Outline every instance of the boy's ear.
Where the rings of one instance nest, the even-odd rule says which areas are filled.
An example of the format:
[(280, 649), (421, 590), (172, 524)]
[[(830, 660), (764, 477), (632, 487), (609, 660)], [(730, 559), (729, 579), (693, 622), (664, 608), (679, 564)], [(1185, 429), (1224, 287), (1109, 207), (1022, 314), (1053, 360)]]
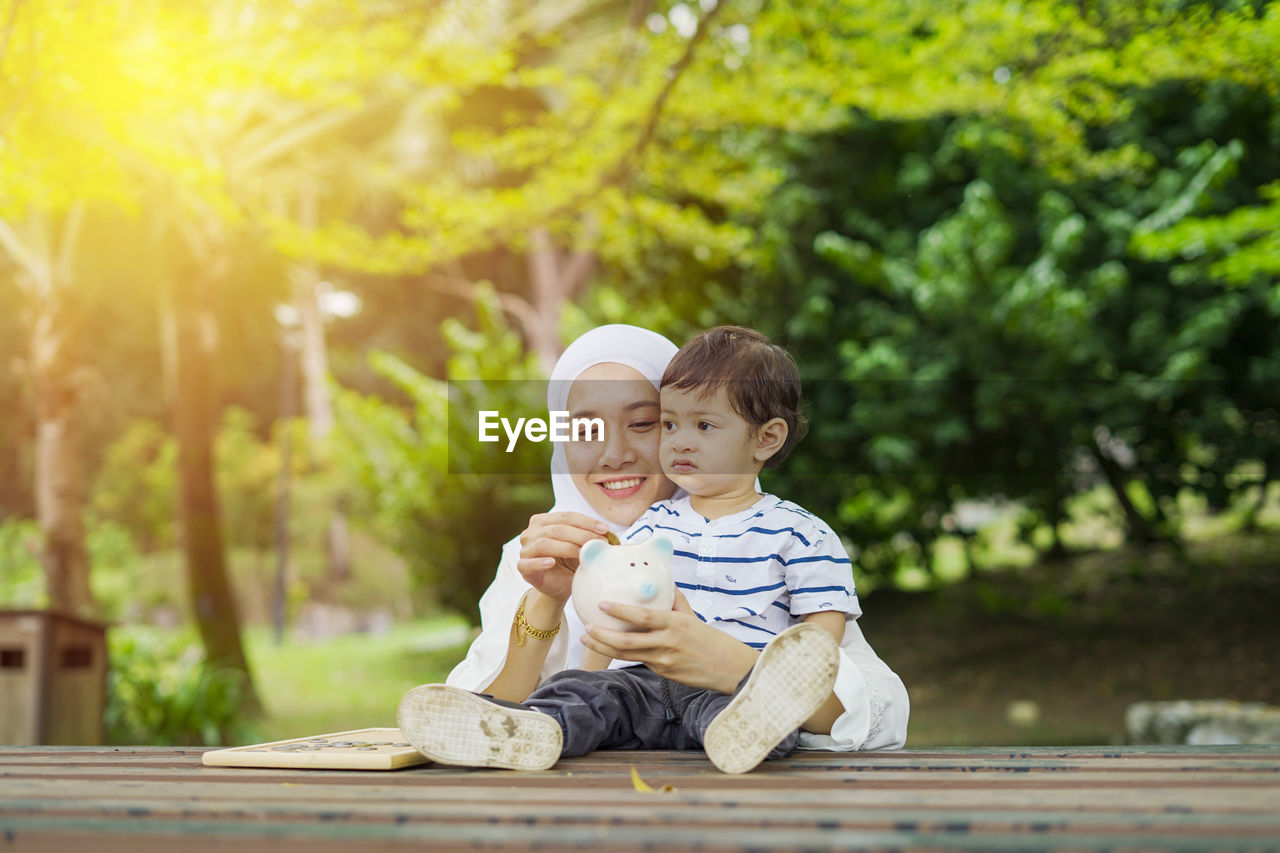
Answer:
[(756, 439), (756, 447), (753, 455), (755, 460), (762, 463), (767, 461), (781, 449), (785, 443), (789, 432), (786, 421), (781, 418), (773, 418), (758, 429)]

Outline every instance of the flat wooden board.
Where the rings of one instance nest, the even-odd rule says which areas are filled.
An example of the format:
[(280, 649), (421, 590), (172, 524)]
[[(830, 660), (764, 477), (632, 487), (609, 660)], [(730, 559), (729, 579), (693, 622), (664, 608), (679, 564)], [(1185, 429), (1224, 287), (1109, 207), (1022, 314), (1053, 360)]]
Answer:
[(241, 767), (352, 770), (389, 770), (427, 763), (428, 759), (406, 742), (398, 728), (368, 728), (215, 750), (203, 753), (202, 764), (213, 767)]
[[(1221, 747), (1081, 747), (939, 748), (879, 753), (803, 752), (733, 777), (717, 771), (701, 751), (615, 751), (562, 760), (548, 772), (477, 770), (430, 763), (393, 773), (370, 774), (354, 770), (203, 766), (198, 747), (0, 747), (0, 853), (84, 850), (96, 853), (343, 851), (399, 853), (428, 846), (434, 851), (611, 851), (698, 850), (704, 853), (781, 853), (799, 850), (996, 851), (1043, 853), (1092, 850), (1197, 853), (1280, 850), (1280, 745)], [(360, 731), (329, 736), (375, 741)], [(636, 787), (632, 769), (648, 786)]]

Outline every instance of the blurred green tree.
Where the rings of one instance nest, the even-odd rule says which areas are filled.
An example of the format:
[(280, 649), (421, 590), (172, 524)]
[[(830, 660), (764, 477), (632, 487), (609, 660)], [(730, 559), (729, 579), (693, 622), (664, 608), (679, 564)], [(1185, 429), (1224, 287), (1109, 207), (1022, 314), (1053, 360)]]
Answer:
[(411, 409), (373, 397), (340, 390), (336, 401), (338, 458), (353, 473), (365, 517), (391, 533), (395, 545), (409, 564), (417, 582), (417, 608), (440, 604), (475, 621), (480, 597), (492, 579), (502, 541), (522, 530), (529, 516), (550, 506), (550, 486), (545, 474), (550, 460), (546, 446), (524, 442), (498, 463), (479, 454), (475, 442), (457, 441), (459, 434), (474, 433), (477, 404), (506, 413), (537, 413), (545, 410), (545, 386), (535, 355), (527, 354), (519, 337), (504, 321), (495, 294), (483, 292), (476, 304), (477, 329), (469, 330), (457, 320), (447, 320), (442, 330), (453, 350), (446, 381), (430, 378), (386, 352), (371, 355), (375, 368), (392, 380), (410, 402)]
[[(753, 203), (725, 207), (688, 180), (678, 198), (755, 237), (727, 265), (707, 263), (715, 248), (674, 230), (595, 295), (594, 318), (645, 317), (678, 337), (719, 321), (756, 325), (792, 347), (809, 377), (814, 430), (776, 482), (834, 520), (859, 545), (864, 569), (889, 577), (903, 562), (925, 566), (938, 535), (959, 530), (952, 508), (964, 498), (1025, 501), (1053, 533), (1069, 495), (1096, 481), (1111, 486), (1131, 537), (1141, 541), (1173, 535), (1174, 497), (1184, 488), (1209, 489), (1212, 507), (1225, 507), (1233, 487), (1256, 477), (1251, 461), (1275, 456), (1274, 345), (1263, 331), (1275, 310), (1269, 279), (1227, 292), (1208, 275), (1175, 270), (1131, 251), (1130, 241), (1199, 211), (1251, 204), (1280, 173), (1274, 154), (1278, 10), (1274, 4), (1005, 5), (992, 3), (929, 4), (898, 10), (819, 2), (801, 10), (781, 3), (749, 16), (749, 55), (739, 63), (738, 88), (757, 105), (784, 91), (791, 108), (768, 110), (774, 124), (741, 122), (717, 136), (705, 112), (697, 128), (720, 146), (775, 176)], [(1266, 252), (1263, 208), (1215, 224), (1226, 248), (1234, 233)], [(682, 152), (692, 150), (678, 122), (670, 122), (662, 143)], [(715, 71), (690, 80), (707, 85)], [(824, 29), (818, 16), (843, 25)]]
[[(743, 277), (734, 299), (715, 319), (759, 326), (793, 348), (807, 376), (814, 430), (779, 477), (789, 494), (802, 495), (863, 547), (863, 568), (889, 576), (903, 560), (921, 565), (937, 536), (956, 531), (952, 509), (958, 500), (1000, 497), (1024, 501), (1055, 532), (1068, 496), (1096, 481), (1111, 486), (1133, 539), (1143, 541), (1174, 535), (1175, 496), (1185, 487), (1203, 491), (1215, 509), (1227, 506), (1235, 490), (1272, 479), (1274, 454), (1279, 433), (1273, 397), (1280, 355), (1271, 327), (1276, 308), (1267, 276), (1224, 289), (1209, 275), (1131, 255), (1134, 235), (1181, 212), (1238, 205), (1280, 169), (1265, 128), (1247, 120), (1274, 102), (1266, 90), (1231, 84), (1200, 91), (1194, 84), (1166, 84), (1130, 96), (1134, 107), (1126, 122), (1094, 128), (1100, 145), (1122, 140), (1152, 162), (1145, 180), (1127, 185), (1099, 176), (1056, 177), (1029, 158), (1010, 157), (1003, 130), (992, 144), (986, 117), (959, 116), (907, 122), (863, 119), (836, 133), (793, 140), (793, 173), (761, 227), (761, 262)], [(1171, 100), (1198, 126), (1195, 135), (1165, 113)]]

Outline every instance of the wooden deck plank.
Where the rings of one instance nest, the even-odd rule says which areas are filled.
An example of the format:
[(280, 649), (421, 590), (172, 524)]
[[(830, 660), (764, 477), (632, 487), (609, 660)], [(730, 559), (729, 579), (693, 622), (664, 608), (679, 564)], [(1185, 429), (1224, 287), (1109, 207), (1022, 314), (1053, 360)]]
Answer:
[[(889, 849), (932, 850), (1086, 850), (1273, 851), (1276, 845), (1275, 836), (1202, 836), (1167, 830), (1146, 831), (1126, 838), (1106, 833), (1075, 833), (1065, 836), (1049, 827), (1029, 826), (1024, 833), (994, 833), (977, 831), (969, 824), (936, 827), (926, 824), (904, 826), (888, 831), (849, 829), (828, 826), (719, 828), (707, 836), (683, 826), (650, 824), (635, 826), (600, 822), (580, 825), (487, 823), (481, 824), (361, 824), (333, 821), (320, 826), (308, 825), (305, 833), (285, 824), (228, 824), (196, 820), (171, 821), (135, 821), (126, 834), (128, 838), (167, 838), (184, 852), (203, 849), (209, 840), (261, 841), (267, 846), (286, 841), (344, 841), (353, 849), (389, 842), (431, 844), (433, 848), (460, 849), (487, 848), (565, 850), (792, 850)], [(105, 820), (86, 820), (73, 827), (61, 828), (58, 834), (69, 842), (79, 838), (88, 849), (97, 851), (105, 838), (122, 837), (120, 825)], [(28, 837), (34, 840), (47, 829), (37, 822), (20, 819), (6, 822), (3, 839), (16, 850), (23, 849)]]
[[(739, 777), (720, 774), (697, 752), (610, 752), (564, 761), (546, 773), (471, 770), (433, 766), (387, 772), (264, 770), (201, 767), (198, 749), (0, 748), (0, 850), (151, 850), (175, 846), (187, 853), (236, 847), (237, 853), (307, 844), (309, 850), (331, 848), (390, 849), (424, 841), (439, 849), (789, 850), (793, 849), (1034, 850), (1085, 849), (1280, 850), (1280, 747), (1204, 748), (937, 749), (867, 754), (806, 753)], [(638, 793), (631, 786), (633, 765), (651, 786), (675, 785), (673, 793)]]
[[(1129, 757), (1152, 755), (1168, 755), (1180, 757), (1213, 754), (1226, 756), (1275, 755), (1276, 744), (1214, 745), (1150, 745), (1113, 745), (936, 747), (860, 752), (800, 751), (788, 760), (821, 760), (857, 757), (869, 760), (898, 760), (910, 756), (1031, 756), (1040, 755)], [(140, 756), (169, 754), (189, 756), (202, 754), (210, 748), (199, 746), (133, 746), (91, 745), (69, 746), (31, 745), (6, 745), (1, 748), (5, 757), (26, 755), (129, 754)], [(621, 750), (595, 753), (591, 760), (606, 762), (635, 752)], [(655, 750), (648, 753), (677, 760), (682, 752)]]
[(727, 827), (802, 827), (821, 824), (833, 829), (891, 830), (909, 823), (919, 828), (965, 825), (973, 831), (1012, 832), (1033, 826), (1065, 833), (1106, 832), (1122, 835), (1159, 823), (1160, 829), (1185, 833), (1222, 833), (1280, 837), (1280, 812), (1227, 813), (1213, 810), (1167, 812), (1132, 808), (1101, 810), (1052, 809), (948, 808), (855, 807), (833, 803), (822, 805), (789, 803), (779, 814), (767, 808), (743, 810), (738, 802), (719, 803), (725, 808), (709, 808), (706, 801), (690, 802), (679, 796), (656, 798), (637, 796), (604, 804), (591, 800), (589, 810), (580, 802), (503, 803), (499, 802), (354, 802), (349, 800), (285, 801), (274, 799), (206, 799), (202, 801), (85, 797), (74, 801), (38, 797), (16, 798), (0, 806), (0, 817), (39, 817), (51, 825), (70, 824), (89, 819), (121, 821), (199, 819), (222, 822), (265, 821), (277, 822), (448, 823), (492, 822), (518, 824), (550, 822), (563, 825), (595, 822), (595, 814), (607, 807), (612, 825), (643, 826), (653, 822), (677, 824), (701, 831)]
[[(1273, 789), (1280, 783), (1280, 774), (1181, 771), (1177, 773), (1146, 772), (1121, 774), (1082, 771), (1070, 773), (904, 771), (872, 774), (808, 774), (799, 778), (785, 773), (755, 774), (749, 777), (724, 777), (710, 770), (693, 773), (667, 772), (636, 762), (643, 779), (655, 788), (669, 783), (677, 788), (736, 791), (756, 789), (829, 790), (857, 791), (871, 789), (941, 790), (979, 785), (995, 788), (1054, 788), (1064, 790), (1107, 788), (1117, 791), (1135, 791), (1153, 787), (1163, 789), (1213, 787), (1226, 790)], [(450, 786), (462, 788), (486, 788), (496, 784), (513, 787), (534, 784), (541, 788), (564, 791), (590, 786), (594, 790), (629, 789), (632, 784), (629, 775), (597, 776), (548, 772), (543, 774), (504, 773), (502, 782), (495, 783), (491, 777), (479, 774), (438, 773), (428, 776), (400, 775), (367, 783), (393, 787)], [(69, 768), (65, 771), (49, 767), (25, 772), (0, 772), (0, 778), (178, 782), (187, 778), (180, 773), (106, 768)], [(343, 784), (350, 781), (336, 772), (314, 771), (314, 776), (277, 776), (275, 781), (310, 785)], [(223, 776), (224, 781), (249, 783), (264, 781), (247, 773)]]
[[(793, 772), (805, 773), (817, 769), (826, 771), (877, 772), (905, 767), (912, 770), (967, 768), (1007, 770), (1013, 768), (1120, 770), (1140, 769), (1174, 770), (1180, 765), (1193, 769), (1255, 770), (1270, 773), (1280, 773), (1275, 761), (1276, 751), (1243, 750), (1239, 753), (1215, 752), (1168, 753), (1164, 755), (1100, 753), (1082, 756), (1068, 753), (1008, 754), (914, 752), (849, 754), (839, 753), (804, 753), (783, 761), (764, 764), (753, 775)], [(59, 767), (171, 767), (189, 770), (202, 752), (198, 750), (159, 750), (131, 752), (108, 752), (74, 749), (62, 754), (45, 750), (26, 752), (0, 746), (0, 768), (52, 766)], [(552, 772), (564, 770), (610, 773), (640, 762), (653, 769), (670, 768), (686, 772), (712, 767), (701, 754), (658, 751), (616, 751), (561, 761)], [(401, 770), (396, 773), (438, 771), (444, 768), (429, 766)], [(277, 772), (310, 774), (324, 771), (281, 769)], [(243, 768), (204, 768), (211, 772)], [(255, 772), (274, 772), (266, 767)]]
[[(555, 789), (493, 785), (482, 787), (433, 786), (428, 789), (378, 784), (338, 782), (322, 785), (275, 781), (218, 782), (214, 781), (124, 780), (105, 787), (100, 781), (51, 777), (0, 779), (0, 804), (24, 797), (129, 799), (178, 800), (232, 799), (364, 803), (420, 803), (425, 796), (438, 803), (531, 804), (591, 801), (594, 806), (632, 801), (634, 792), (628, 788), (587, 786)], [(919, 790), (901, 787), (859, 790), (853, 795), (839, 788), (734, 789), (731, 800), (743, 808), (768, 803), (812, 805), (816, 807), (863, 808), (888, 806), (969, 809), (995, 806), (1011, 809), (1041, 808), (1078, 810), (1163, 809), (1178, 811), (1275, 812), (1277, 792), (1270, 786), (1225, 791), (1212, 786), (1140, 789), (1129, 792), (1119, 802), (1111, 789), (1075, 789), (1064, 806), (1061, 794), (1053, 788), (1005, 788), (974, 784), (960, 788)], [(723, 802), (729, 798), (725, 789), (680, 788), (675, 791), (683, 800), (695, 803)]]

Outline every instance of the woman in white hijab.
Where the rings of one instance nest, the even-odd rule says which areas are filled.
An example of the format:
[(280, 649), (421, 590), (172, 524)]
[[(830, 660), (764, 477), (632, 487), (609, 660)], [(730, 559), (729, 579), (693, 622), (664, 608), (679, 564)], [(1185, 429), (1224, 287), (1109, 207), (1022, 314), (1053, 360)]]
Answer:
[[(676, 347), (663, 336), (632, 325), (603, 325), (584, 334), (566, 349), (554, 368), (548, 390), (549, 411), (570, 411), (570, 417), (599, 417), (605, 421), (604, 441), (555, 443), (551, 465), (555, 504), (549, 512), (532, 516), (527, 529), (504, 545), (495, 579), (480, 601), (481, 631), (463, 661), (448, 675), (447, 684), (514, 702), (523, 701), (542, 680), (561, 670), (577, 667), (582, 659), (584, 627), (568, 602), (578, 551), (583, 543), (625, 529), (653, 503), (672, 496), (675, 486), (662, 474), (657, 460), (659, 432), (658, 385)], [(852, 620), (846, 627), (834, 693), (845, 709), (828, 733), (801, 733), (801, 748), (844, 750), (898, 748), (905, 742), (909, 700), (901, 680), (877, 657)], [(751, 668), (758, 653), (727, 634), (701, 622), (680, 595), (675, 610), (646, 616), (646, 647), (631, 649), (628, 657), (679, 683), (732, 693)]]

